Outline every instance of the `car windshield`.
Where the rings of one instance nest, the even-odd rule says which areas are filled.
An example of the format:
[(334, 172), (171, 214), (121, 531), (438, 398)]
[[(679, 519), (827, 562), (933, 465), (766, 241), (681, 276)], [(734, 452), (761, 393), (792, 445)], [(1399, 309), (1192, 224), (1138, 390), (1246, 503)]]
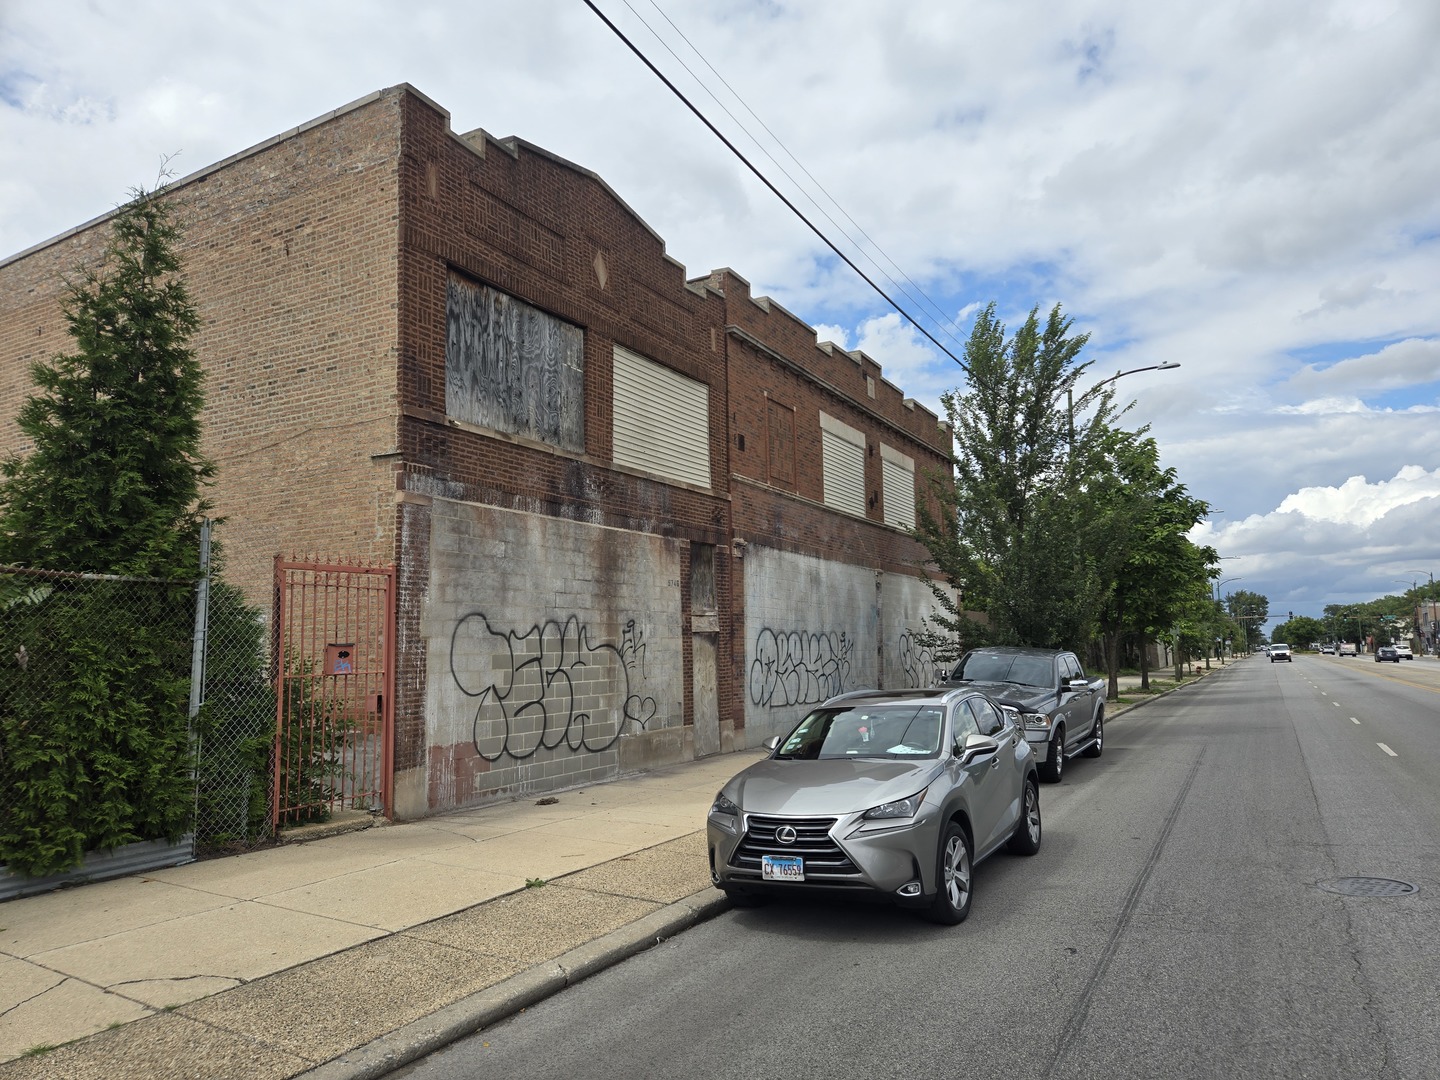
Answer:
[(808, 715), (781, 744), (776, 754), (778, 758), (825, 759), (860, 757), (901, 759), (938, 757), (943, 726), (943, 707), (929, 703), (920, 704), (842, 707), (816, 710)]
[(976, 652), (966, 655), (952, 677), (959, 681), (1006, 682), (1049, 689), (1053, 686), (1052, 663), (1048, 657), (994, 653)]

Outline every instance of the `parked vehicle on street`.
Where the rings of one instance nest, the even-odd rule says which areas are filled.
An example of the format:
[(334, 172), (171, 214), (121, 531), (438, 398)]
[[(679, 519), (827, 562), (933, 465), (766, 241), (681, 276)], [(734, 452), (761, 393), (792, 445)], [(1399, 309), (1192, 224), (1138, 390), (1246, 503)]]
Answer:
[(1398, 643), (1394, 646), (1399, 660), (1413, 660), (1414, 656), (1411, 645), (1403, 643)]
[(1287, 643), (1272, 643), (1269, 647), (1269, 659), (1272, 664), (1278, 661), (1292, 662), (1292, 657), (1290, 647)]
[(1038, 778), (1034, 755), (1020, 728), (1018, 715), (974, 688), (852, 692), (832, 698), (810, 712), (786, 737), (769, 740), (770, 755), (734, 776), (717, 794), (706, 820), (712, 882), (738, 903), (777, 893), (876, 897), (921, 910), (936, 923), (957, 924), (971, 911), (975, 865), (1003, 847), (1027, 856), (1039, 851), (1042, 835)]
[(1376, 648), (1375, 653), (1375, 660), (1377, 663), (1382, 662), (1392, 662), (1399, 663), (1400, 657), (1396, 647), (1392, 645), (1381, 645)]
[(1077, 656), (1072, 652), (1022, 647), (986, 647), (969, 650), (951, 672), (941, 674), (937, 682), (947, 686), (969, 686), (981, 690), (1002, 704), (1012, 706), (1021, 712), (1026, 739), (1031, 742), (1038, 761), (1039, 776), (1046, 782), (1060, 782), (1066, 760), (1081, 753), (1094, 758), (1102, 755), (1105, 680), (1086, 676)]
[(1358, 655), (1358, 651), (1357, 644), (1353, 642), (1341, 642), (1338, 647), (1338, 656), (1354, 656)]

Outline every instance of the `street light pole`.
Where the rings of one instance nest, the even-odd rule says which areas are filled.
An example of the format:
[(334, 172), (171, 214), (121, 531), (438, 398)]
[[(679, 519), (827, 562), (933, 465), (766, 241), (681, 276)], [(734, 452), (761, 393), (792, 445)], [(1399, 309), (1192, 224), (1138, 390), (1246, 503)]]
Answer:
[(1440, 653), (1440, 634), (1436, 634), (1440, 627), (1436, 624), (1434, 604), (1436, 599), (1435, 592), (1435, 583), (1433, 571), (1409, 570), (1405, 571), (1414, 574), (1427, 574), (1429, 581), (1429, 586), (1427, 590), (1427, 600), (1430, 606), (1429, 613), (1431, 615), (1429, 632), (1427, 636), (1430, 643), (1432, 653)]
[[(1181, 366), (1179, 362), (1166, 361), (1158, 364), (1150, 365), (1124, 371), (1119, 371), (1114, 375), (1099, 381), (1088, 391), (1082, 396), (1082, 400), (1108, 384), (1112, 384), (1122, 377), (1141, 372), (1153, 370), (1166, 370), (1177, 369)], [(1069, 434), (1069, 448), (1072, 457), (1074, 442), (1074, 411), (1073, 388), (1067, 388), (1067, 410)]]
[[(1224, 579), (1217, 583), (1214, 588), (1214, 602), (1218, 608), (1221, 601), (1219, 595), (1220, 589), (1224, 584), (1235, 581), (1244, 580), (1239, 576), (1232, 576), (1232, 577)], [(1223, 647), (1217, 650), (1222, 666), (1224, 662)], [(1207, 659), (1207, 670), (1208, 668), (1208, 657)]]

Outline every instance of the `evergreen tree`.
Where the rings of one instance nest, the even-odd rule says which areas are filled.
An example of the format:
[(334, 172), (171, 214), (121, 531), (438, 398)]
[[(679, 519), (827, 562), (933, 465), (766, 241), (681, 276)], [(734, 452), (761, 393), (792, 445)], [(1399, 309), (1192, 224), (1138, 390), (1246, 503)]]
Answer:
[[(0, 665), (0, 786), (9, 798), (0, 821), (0, 863), (34, 876), (77, 866), (87, 851), (183, 835), (192, 821), (194, 759), (187, 705), (199, 531), (208, 505), (202, 491), (215, 469), (200, 453), (201, 370), (188, 342), (199, 320), (179, 274), (178, 228), (168, 207), (143, 191), (114, 216), (103, 259), (67, 282), (61, 306), (75, 349), (32, 368), (37, 388), (19, 413), (18, 424), (31, 443), (30, 453), (5, 460), (0, 485), (0, 563), (51, 571), (80, 571), (105, 577), (0, 575), (1, 652), (17, 656), (17, 663)], [(166, 579), (162, 584), (114, 574)]]
[(181, 277), (177, 248), (180, 232), (171, 208), (141, 190), (115, 215), (104, 258), (68, 281), (61, 307), (75, 348), (31, 369), (38, 390), (23, 405), (17, 423), (32, 445), (30, 453), (5, 460), (0, 485), (0, 563), (50, 569), (192, 577), (198, 564), (198, 532), (208, 504), (201, 493), (216, 469), (201, 453), (202, 372), (188, 341), (198, 325), (198, 316)]

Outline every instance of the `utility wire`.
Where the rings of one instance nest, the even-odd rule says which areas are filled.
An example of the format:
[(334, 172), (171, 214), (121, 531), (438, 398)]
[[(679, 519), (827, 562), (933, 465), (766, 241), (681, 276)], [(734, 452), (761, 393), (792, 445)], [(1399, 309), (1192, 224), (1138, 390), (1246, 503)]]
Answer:
[(893, 284), (911, 300), (927, 306), (946, 337), (958, 345), (960, 328), (936, 303), (865, 230), (785, 144), (685, 34), (655, 0), (650, 0), (650, 4), (680, 38), (771, 139), (864, 239), (911, 288), (898, 281), (835, 219), (747, 128), (744, 124), (696, 74), (664, 39), (650, 25), (629, 0), (621, 0), (625, 5), (696, 82), (749, 137), (756, 146), (833, 226)]
[(964, 370), (968, 370), (964, 362), (947, 348), (908, 311), (898, 303), (838, 247), (774, 185), (645, 55), (591, 0), (583, 1), (612, 31), (666, 86), (757, 178), (831, 250), (878, 294), (940, 350)]
[[(675, 60), (696, 83), (706, 94), (710, 95), (710, 99), (715, 102), (734, 123), (747, 135), (758, 150), (772, 161), (786, 179), (790, 181), (798, 192), (804, 195), (806, 200), (824, 215), (826, 220), (833, 226), (840, 231), (840, 235), (850, 241), (852, 248), (859, 252), (886, 277), (886, 281), (898, 288), (906, 297), (920, 305), (929, 307), (930, 312), (933, 312), (933, 320), (940, 328), (940, 332), (956, 344), (960, 344), (960, 339), (955, 335), (962, 332), (952, 319), (942, 311), (935, 301), (931, 300), (929, 296), (923, 288), (916, 284), (913, 278), (902, 269), (900, 265), (890, 257), (890, 253), (880, 246), (869, 233), (865, 232), (864, 228), (845, 209), (835, 197), (825, 187), (820, 181), (815, 179), (815, 175), (805, 167), (805, 163), (793, 154), (791, 150), (769, 126), (749, 104), (724, 77), (700, 50), (696, 48), (696, 43), (692, 42), (679, 27), (675, 26), (675, 22), (655, 0), (649, 0), (649, 6), (654, 7), (655, 11), (660, 13), (660, 17), (670, 24), (670, 28), (690, 49), (710, 71), (730, 93), (755, 120), (770, 138), (791, 160), (820, 191), (850, 224), (878, 252), (896, 273), (915, 290), (913, 292), (891, 276), (889, 271), (872, 255), (865, 250), (865, 245), (845, 231), (845, 226), (835, 220), (829, 213), (827, 209), (816, 201), (815, 197), (805, 189), (805, 184), (791, 176), (788, 169), (776, 159), (775, 154), (770, 153), (755, 135), (747, 129), (742, 120), (733, 113), (730, 109), (704, 82), (690, 67), (675, 50), (670, 48), (670, 43), (655, 32), (655, 28), (645, 21), (645, 16), (635, 10), (635, 5), (629, 0), (621, 0), (636, 18), (655, 38)], [(919, 298), (915, 293), (919, 292)], [(953, 329), (954, 333), (950, 333)]]

